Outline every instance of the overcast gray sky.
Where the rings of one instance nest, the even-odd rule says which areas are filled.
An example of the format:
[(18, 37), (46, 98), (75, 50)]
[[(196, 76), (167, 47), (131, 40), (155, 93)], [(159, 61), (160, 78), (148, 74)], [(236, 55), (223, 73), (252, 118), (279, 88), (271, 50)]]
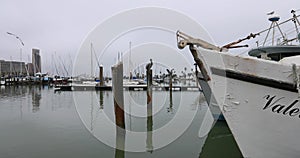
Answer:
[(57, 57), (67, 57), (74, 56), (87, 35), (98, 24), (112, 16), (122, 11), (138, 7), (153, 6), (164, 7), (178, 11), (190, 17), (199, 23), (207, 30), (218, 45), (222, 45), (247, 35), (252, 32), (257, 32), (271, 25), (265, 20), (267, 19), (266, 12), (275, 11), (284, 19), (291, 17), (290, 9), (300, 9), (300, 5), (299, 0), (270, 0), (266, 1), (258, 0), (224, 0), (220, 1), (212, 0), (203, 1), (189, 0), (184, 1), (174, 0), (122, 0), (118, 1), (108, 0), (92, 0), (88, 1), (84, 0), (51, 0), (46, 1), (40, 0), (1, 0), (0, 5), (0, 59), (10, 60), (10, 56), (14, 60), (20, 60), (20, 51), (21, 45), (18, 40), (9, 35), (5, 32), (11, 32), (16, 34), (22, 39), (25, 44), (23, 48), (23, 60), (27, 62), (32, 48), (40, 48), (43, 63), (50, 64), (51, 55), (55, 52)]

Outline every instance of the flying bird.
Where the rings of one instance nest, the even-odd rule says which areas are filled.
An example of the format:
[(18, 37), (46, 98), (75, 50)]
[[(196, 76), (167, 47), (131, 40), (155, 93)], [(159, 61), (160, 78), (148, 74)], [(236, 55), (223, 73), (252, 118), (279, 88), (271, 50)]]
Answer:
[(268, 13), (266, 14), (268, 15), (272, 15), (276, 12), (273, 11)]
[(24, 46), (24, 44), (22, 40), (20, 39), (21, 38), (16, 35), (12, 33), (8, 32), (6, 33), (9, 35), (11, 35), (18, 39), (23, 46)]

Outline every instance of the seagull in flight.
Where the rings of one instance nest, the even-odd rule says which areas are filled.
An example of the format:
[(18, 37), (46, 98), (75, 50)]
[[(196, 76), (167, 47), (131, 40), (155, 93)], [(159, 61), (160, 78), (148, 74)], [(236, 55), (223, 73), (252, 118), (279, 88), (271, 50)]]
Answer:
[(272, 15), (276, 12), (273, 11), (268, 13), (266, 14), (268, 15)]
[(24, 44), (22, 40), (20, 39), (21, 38), (16, 35), (12, 33), (8, 32), (6, 33), (9, 35), (11, 35), (18, 39), (23, 46), (24, 46)]

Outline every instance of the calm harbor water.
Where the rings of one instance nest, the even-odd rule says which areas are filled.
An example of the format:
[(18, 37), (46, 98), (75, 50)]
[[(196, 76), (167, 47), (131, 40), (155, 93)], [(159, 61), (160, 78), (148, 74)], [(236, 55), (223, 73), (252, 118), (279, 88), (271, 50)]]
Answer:
[[(132, 144), (136, 144), (141, 152), (133, 152), (120, 150), (109, 146), (99, 140), (104, 139), (110, 141), (114, 144), (120, 139), (117, 131), (111, 129), (106, 125), (110, 121), (114, 122), (115, 116), (112, 91), (96, 91), (55, 92), (52, 88), (45, 86), (44, 87), (38, 86), (8, 86), (0, 88), (0, 136), (1, 140), (0, 145), (0, 158), (13, 158), (68, 157), (77, 158), (82, 157), (95, 158), (124, 157), (128, 158), (153, 157), (241, 157), (240, 152), (225, 122), (218, 122), (207, 137), (199, 138), (198, 134), (200, 126), (207, 108), (205, 100), (203, 96), (200, 92), (191, 91), (181, 92), (174, 92), (171, 101), (168, 92), (160, 91), (153, 91), (153, 103), (151, 111), (155, 114), (151, 117), (147, 117), (146, 91), (124, 91), (124, 106), (125, 112), (129, 112), (134, 115), (125, 114), (125, 121), (126, 129), (135, 132), (145, 132), (160, 129), (172, 121), (181, 108), (184, 108), (182, 117), (174, 123), (181, 127), (187, 124), (187, 128), (184, 133), (171, 143), (161, 148), (159, 146), (159, 141), (154, 133), (143, 135), (139, 138), (131, 136), (128, 132), (123, 136), (123, 148), (126, 150), (132, 149)], [(188, 119), (184, 116), (194, 114), (191, 122), (184, 122)], [(171, 131), (169, 135), (173, 134)]]

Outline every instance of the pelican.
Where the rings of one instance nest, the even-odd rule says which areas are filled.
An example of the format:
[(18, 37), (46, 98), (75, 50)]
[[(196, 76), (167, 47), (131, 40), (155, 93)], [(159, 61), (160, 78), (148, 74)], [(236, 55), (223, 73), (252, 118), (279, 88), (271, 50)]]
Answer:
[(147, 70), (150, 70), (153, 64), (152, 59), (150, 59), (150, 63), (147, 64), (146, 67)]

